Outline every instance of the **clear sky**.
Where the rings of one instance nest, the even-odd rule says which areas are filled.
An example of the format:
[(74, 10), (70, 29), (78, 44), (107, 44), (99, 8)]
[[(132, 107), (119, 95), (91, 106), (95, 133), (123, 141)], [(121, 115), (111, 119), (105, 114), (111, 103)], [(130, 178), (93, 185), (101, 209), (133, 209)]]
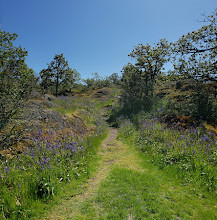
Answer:
[(2, 29), (19, 35), (16, 44), (21, 46), (30, 52), (27, 59), (28, 66), (34, 69), (37, 74), (41, 69), (46, 68), (48, 63), (53, 59), (55, 54), (63, 53), (72, 68), (77, 69), (81, 74), (82, 78), (91, 77), (91, 73), (97, 72), (102, 76), (109, 75), (115, 72), (119, 73), (124, 65), (132, 60), (127, 56), (138, 43), (148, 43), (152, 44), (158, 41), (162, 38), (166, 38), (170, 41), (175, 41), (182, 35), (197, 29), (203, 25), (200, 21), (202, 13), (210, 14), (217, 6), (217, 0), (0, 0), (0, 21)]

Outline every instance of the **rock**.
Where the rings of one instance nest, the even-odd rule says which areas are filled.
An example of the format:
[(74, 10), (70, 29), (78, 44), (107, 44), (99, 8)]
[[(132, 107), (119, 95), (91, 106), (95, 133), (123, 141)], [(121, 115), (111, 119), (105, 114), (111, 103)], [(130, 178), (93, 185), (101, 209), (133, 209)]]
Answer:
[(53, 101), (57, 98), (55, 96), (48, 94), (44, 94), (43, 97), (44, 100), (47, 101)]
[(40, 92), (35, 91), (31, 92), (31, 93), (29, 97), (31, 99), (40, 99), (42, 95), (41, 94)]
[(101, 89), (97, 91), (96, 92), (93, 96), (93, 97), (98, 98), (102, 98), (109, 95), (110, 94), (110, 90), (108, 88), (105, 88)]
[(48, 128), (63, 129), (65, 126), (66, 128), (66, 123), (64, 120), (62, 115), (58, 112), (53, 110), (45, 109), (41, 103), (39, 102), (34, 102), (32, 101), (28, 103), (23, 110), (23, 119), (30, 122), (34, 122), (32, 123), (35, 124), (46, 123)]
[(45, 102), (41, 102), (40, 104), (45, 107), (50, 108), (55, 108), (58, 106), (56, 104), (50, 101), (43, 101)]

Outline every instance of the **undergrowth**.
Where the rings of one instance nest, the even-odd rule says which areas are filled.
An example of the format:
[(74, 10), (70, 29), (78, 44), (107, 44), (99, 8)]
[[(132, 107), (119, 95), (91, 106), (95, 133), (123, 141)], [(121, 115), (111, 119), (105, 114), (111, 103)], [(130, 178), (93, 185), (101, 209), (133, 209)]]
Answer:
[(95, 163), (97, 150), (107, 133), (107, 126), (100, 116), (92, 101), (84, 100), (78, 104), (78, 100), (74, 100), (70, 98), (61, 98), (57, 100), (58, 108), (62, 111), (73, 111), (78, 108), (86, 110), (82, 119), (93, 127), (91, 133), (75, 136), (73, 131), (63, 129), (62, 131), (48, 130), (45, 127), (32, 134), (30, 147), (20, 155), (16, 155), (8, 157), (8, 155), (1, 154), (0, 159), (0, 219), (28, 219), (36, 217), (43, 214), (47, 206), (60, 196), (63, 190), (73, 182), (76, 186), (82, 179), (87, 179), (90, 175)]
[(193, 184), (197, 189), (202, 188), (206, 191), (212, 192), (216, 192), (217, 181), (216, 174), (217, 152), (216, 147), (217, 143), (216, 138), (213, 134), (206, 133), (203, 128), (193, 128), (185, 130), (183, 129), (179, 130), (174, 128), (167, 128), (156, 119), (141, 119), (138, 129), (130, 120), (123, 120), (120, 129), (120, 135), (130, 143), (139, 148), (141, 153), (147, 156), (146, 160), (149, 160), (160, 168), (166, 171), (175, 177), (177, 177), (185, 184)]
[(33, 146), (24, 154), (16, 158), (9, 160), (5, 158), (1, 158), (0, 192), (1, 216), (2, 219), (27, 219), (35, 215), (34, 210), (36, 210), (38, 205), (42, 207), (44, 203), (47, 203), (60, 193), (62, 187), (69, 182), (82, 178), (88, 178), (90, 174), (91, 163), (95, 157), (97, 149), (106, 133), (92, 137), (88, 137), (84, 139), (80, 138), (74, 139), (70, 134), (66, 134), (54, 141), (52, 135), (44, 136), (42, 131), (34, 141)]

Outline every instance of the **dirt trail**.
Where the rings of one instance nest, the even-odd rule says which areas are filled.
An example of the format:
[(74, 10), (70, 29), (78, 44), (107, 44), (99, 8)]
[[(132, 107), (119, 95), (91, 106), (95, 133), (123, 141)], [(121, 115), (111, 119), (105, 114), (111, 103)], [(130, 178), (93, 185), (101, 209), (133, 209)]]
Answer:
[(86, 184), (82, 187), (85, 189), (83, 193), (77, 195), (57, 206), (54, 211), (53, 211), (44, 219), (73, 219), (73, 216), (78, 213), (79, 206), (82, 202), (94, 196), (94, 194), (98, 188), (102, 180), (105, 179), (109, 172), (113, 167), (117, 165), (119, 166), (137, 170), (144, 172), (145, 170), (140, 167), (138, 159), (132, 151), (125, 145), (121, 141), (117, 141), (118, 129), (114, 128), (110, 128), (109, 135), (106, 140), (105, 139), (98, 153), (101, 159), (96, 173), (94, 177), (90, 178)]

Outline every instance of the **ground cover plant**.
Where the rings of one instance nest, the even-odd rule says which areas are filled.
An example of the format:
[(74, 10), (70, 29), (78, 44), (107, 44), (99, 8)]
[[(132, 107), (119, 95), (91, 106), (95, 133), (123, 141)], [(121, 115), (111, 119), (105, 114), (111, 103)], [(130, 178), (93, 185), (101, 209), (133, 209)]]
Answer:
[[(68, 128), (60, 130), (50, 129), (42, 125), (40, 129), (33, 131), (31, 139), (32, 141), (28, 148), (20, 155), (14, 155), (9, 158), (7, 154), (1, 154), (0, 177), (0, 182), (1, 188), (0, 190), (1, 218), (12, 219), (28, 219), (37, 215), (45, 209), (45, 204), (50, 202), (59, 196), (66, 185), (74, 181), (77, 185), (83, 178), (88, 178), (91, 172), (93, 162), (96, 157), (97, 148), (106, 134), (107, 130), (107, 126), (101, 118), (99, 112), (93, 112), (96, 110), (92, 104), (83, 100), (81, 109), (85, 112), (79, 119), (83, 123), (87, 123), (87, 127), (91, 128), (89, 132), (83, 133), (81, 129), (81, 125), (75, 125), (72, 130)], [(74, 105), (65, 97), (61, 98), (56, 102), (58, 110), (68, 106), (66, 109), (70, 109)]]
[(116, 101), (117, 103), (117, 97), (120, 93), (120, 89), (116, 88), (108, 88), (107, 87), (103, 88), (94, 90), (91, 89), (87, 91), (89, 92), (84, 91), (74, 96), (61, 96), (57, 97), (53, 102), (58, 105), (54, 107), (51, 108), (58, 111), (63, 114), (75, 113), (77, 111), (84, 109), (89, 112), (93, 113), (97, 111), (101, 112), (102, 108), (105, 107), (112, 107), (112, 106)]
[(193, 183), (197, 185), (197, 189), (201, 188), (215, 193), (217, 184), (216, 173), (216, 167), (217, 155), (216, 144), (217, 144), (215, 135), (211, 133), (207, 133), (204, 128), (201, 127), (185, 129), (178, 129), (174, 127), (168, 128), (157, 119), (151, 118), (152, 119), (147, 118), (140, 121), (139, 129), (137, 130), (134, 124), (128, 120), (124, 120), (120, 128), (121, 134), (124, 138), (130, 138), (135, 145), (140, 149), (141, 153), (147, 155), (148, 159), (162, 169), (181, 179), (184, 184)]
[[(98, 182), (98, 177), (102, 180), (99, 186), (94, 185), (94, 193), (90, 196), (86, 192), (61, 204), (56, 209), (47, 219), (52, 219), (52, 216), (56, 216), (60, 219), (68, 218), (69, 219), (215, 219), (217, 215), (216, 208), (216, 200), (215, 195), (210, 194), (209, 196), (201, 191), (198, 195), (190, 186), (182, 185), (179, 180), (175, 178), (171, 174), (166, 172), (147, 160), (147, 155), (142, 154), (140, 150), (130, 141), (131, 137), (125, 138), (121, 135), (115, 140), (111, 141), (111, 132), (108, 138), (109, 142), (107, 141), (100, 150), (102, 158), (102, 162), (95, 177), (90, 180), (90, 185), (93, 186), (91, 182)], [(91, 187), (87, 187), (87, 191), (93, 192)], [(131, 134), (136, 133), (132, 127)], [(123, 144), (123, 141), (128, 144)], [(62, 210), (64, 206), (65, 211)], [(114, 130), (119, 131), (113, 128)], [(104, 176), (103, 180), (102, 175)]]

